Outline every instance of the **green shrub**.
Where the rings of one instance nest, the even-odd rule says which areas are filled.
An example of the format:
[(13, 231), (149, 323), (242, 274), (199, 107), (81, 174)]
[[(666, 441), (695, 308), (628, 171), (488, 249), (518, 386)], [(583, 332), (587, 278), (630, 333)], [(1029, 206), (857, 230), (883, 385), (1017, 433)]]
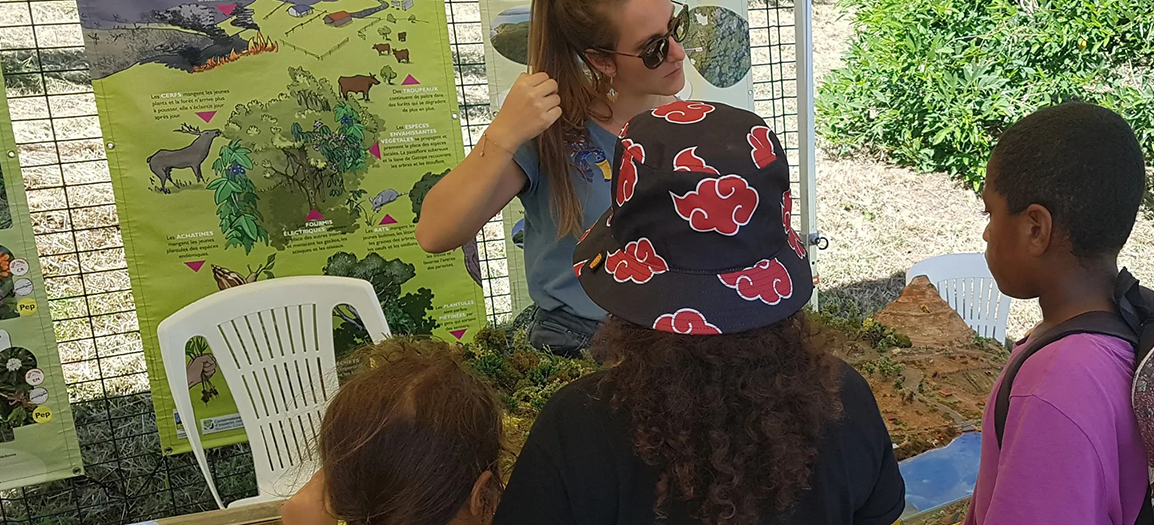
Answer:
[(985, 177), (985, 162), (995, 140), (1009, 125), (1038, 108), (1074, 99), (1097, 103), (1118, 111), (1135, 129), (1148, 158), (1154, 155), (1154, 76), (1150, 68), (1154, 52), (1154, 11), (1147, 0), (843, 0), (843, 7), (856, 8), (854, 37), (843, 68), (831, 73), (820, 88), (816, 106), (818, 130), (832, 152), (840, 154), (863, 151), (887, 154), (896, 162), (924, 171), (945, 171), (978, 188)]
[(912, 346), (912, 342), (908, 337), (895, 330), (875, 321), (872, 317), (868, 317), (861, 322), (861, 336), (878, 350), (881, 351), (896, 347), (901, 348), (908, 348)]

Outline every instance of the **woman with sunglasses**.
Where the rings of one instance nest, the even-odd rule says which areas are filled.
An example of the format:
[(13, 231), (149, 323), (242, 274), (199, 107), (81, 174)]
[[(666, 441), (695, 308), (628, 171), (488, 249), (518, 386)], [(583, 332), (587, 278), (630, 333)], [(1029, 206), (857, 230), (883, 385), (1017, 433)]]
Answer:
[(510, 90), (501, 109), (468, 157), (427, 194), (415, 236), (426, 252), (444, 252), (472, 241), (486, 222), (517, 196), (525, 207), (525, 260), (530, 295), (538, 306), (528, 333), (532, 345), (572, 356), (586, 346), (606, 313), (586, 296), (575, 278), (571, 255), (579, 237), (610, 205), (610, 168), (618, 134), (632, 116), (673, 101), (685, 82), (682, 65), (686, 53), (680, 44), (687, 28), (688, 13), (684, 5), (666, 0), (532, 0), (530, 36), (530, 74), (522, 74)]

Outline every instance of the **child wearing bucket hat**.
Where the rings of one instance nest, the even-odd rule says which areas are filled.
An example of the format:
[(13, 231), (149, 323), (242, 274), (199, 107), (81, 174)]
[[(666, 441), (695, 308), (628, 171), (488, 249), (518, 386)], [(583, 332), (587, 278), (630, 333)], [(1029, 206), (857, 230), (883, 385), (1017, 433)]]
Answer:
[(814, 290), (807, 253), (790, 222), (791, 202), (788, 164), (776, 135), (755, 114), (714, 103), (678, 102), (638, 115), (624, 129), (614, 157), (612, 206), (580, 240), (574, 254), (574, 271), (589, 297), (609, 313), (593, 348), (613, 366), (558, 390), (542, 411), (521, 453), (494, 521), (496, 525), (531, 524), (845, 524), (891, 525), (904, 509), (904, 489), (889, 437), (868, 384), (853, 369), (812, 343), (802, 310)]

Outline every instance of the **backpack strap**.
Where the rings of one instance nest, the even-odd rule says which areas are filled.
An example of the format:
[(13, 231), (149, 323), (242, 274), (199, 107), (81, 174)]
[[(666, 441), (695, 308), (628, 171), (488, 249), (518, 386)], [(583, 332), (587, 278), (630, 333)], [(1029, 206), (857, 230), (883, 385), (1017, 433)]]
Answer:
[(1018, 372), (1027, 359), (1045, 346), (1070, 335), (1085, 333), (1108, 335), (1123, 339), (1134, 345), (1139, 344), (1134, 332), (1120, 316), (1111, 312), (1093, 311), (1081, 314), (1059, 324), (1036, 338), (1031, 339), (1023, 350), (1011, 359), (1005, 370), (1002, 381), (996, 394), (994, 412), (994, 421), (995, 433), (999, 447), (1002, 447), (1003, 439), (1013, 383)]
[(1154, 346), (1154, 291), (1139, 285), (1138, 280), (1132, 276), (1124, 267), (1120, 272), (1115, 291), (1114, 298), (1119, 310), (1119, 314), (1138, 336), (1136, 344), (1136, 354), (1135, 367), (1139, 366)]
[[(1137, 335), (1135, 366), (1139, 367), (1154, 346), (1154, 291), (1140, 286), (1137, 280), (1124, 268), (1120, 273), (1114, 296), (1121, 316)], [(1154, 525), (1154, 506), (1152, 502), (1154, 486), (1148, 485), (1135, 525)]]
[(1152, 487), (1148, 485), (1139, 514), (1135, 522), (1135, 525), (1149, 525), (1154, 524), (1154, 508), (1151, 503), (1152, 493)]

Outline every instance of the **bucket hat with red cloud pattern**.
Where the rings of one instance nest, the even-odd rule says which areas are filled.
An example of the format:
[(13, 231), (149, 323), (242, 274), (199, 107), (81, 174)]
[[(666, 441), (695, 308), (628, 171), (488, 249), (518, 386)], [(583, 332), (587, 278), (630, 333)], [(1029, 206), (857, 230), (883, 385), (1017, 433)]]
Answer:
[(609, 313), (630, 322), (666, 332), (701, 335), (743, 332), (775, 323), (801, 310), (813, 294), (812, 275), (804, 243), (791, 226), (790, 215), (792, 206), (788, 164), (778, 138), (757, 114), (716, 103), (678, 101), (634, 117), (623, 130), (613, 160), (612, 207), (582, 236), (574, 252), (574, 270), (588, 296)]

